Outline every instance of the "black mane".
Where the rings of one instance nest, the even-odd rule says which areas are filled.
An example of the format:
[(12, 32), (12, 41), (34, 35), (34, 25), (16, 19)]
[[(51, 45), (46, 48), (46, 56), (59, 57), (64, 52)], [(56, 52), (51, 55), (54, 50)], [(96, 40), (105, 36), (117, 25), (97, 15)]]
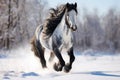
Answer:
[(66, 9), (65, 10), (65, 5), (63, 5), (62, 10), (59, 6), (57, 9), (50, 9), (54, 12), (49, 14), (51, 15), (48, 17), (43, 25), (43, 32), (47, 35), (51, 35), (57, 26), (61, 21), (62, 18), (64, 14)]

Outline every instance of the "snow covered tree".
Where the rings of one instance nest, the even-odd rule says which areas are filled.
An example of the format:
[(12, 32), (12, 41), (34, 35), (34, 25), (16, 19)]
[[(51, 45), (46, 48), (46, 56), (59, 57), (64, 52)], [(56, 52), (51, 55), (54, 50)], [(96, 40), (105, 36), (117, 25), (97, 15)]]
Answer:
[(119, 12), (118, 12), (114, 9), (110, 9), (107, 14), (108, 15), (105, 15), (103, 20), (105, 29), (105, 31), (106, 35), (105, 33), (106, 41), (111, 49), (115, 50), (119, 48), (120, 44), (119, 41), (120, 43), (120, 37), (118, 35), (120, 32), (120, 16)]
[(47, 3), (45, 1), (41, 0), (0, 0), (0, 49), (8, 49), (16, 46), (16, 47), (23, 42), (29, 42), (30, 37), (34, 34), (34, 31), (37, 26), (42, 23), (44, 15), (45, 15), (45, 6)]

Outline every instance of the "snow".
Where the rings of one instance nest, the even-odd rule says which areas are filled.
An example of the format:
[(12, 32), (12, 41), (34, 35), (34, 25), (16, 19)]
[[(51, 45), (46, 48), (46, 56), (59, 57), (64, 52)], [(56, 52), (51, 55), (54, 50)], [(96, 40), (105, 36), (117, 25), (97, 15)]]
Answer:
[[(71, 71), (68, 73), (63, 72), (58, 72), (54, 71), (52, 67), (54, 62), (56, 61), (56, 59), (51, 63), (47, 62), (48, 68), (46, 69), (42, 69), (39, 60), (36, 56), (34, 56), (33, 52), (31, 52), (29, 47), (24, 47), (5, 53), (9, 55), (4, 55), (3, 52), (0, 52), (0, 80), (75, 80), (73, 79), (78, 80), (120, 80), (120, 55), (105, 55), (99, 56), (89, 55), (78, 55), (78, 53), (77, 51), (75, 62), (73, 63), (73, 67)], [(49, 53), (50, 52), (46, 51), (46, 60), (48, 61)], [(69, 57), (65, 54), (63, 54), (65, 60), (67, 60), (67, 57)], [(89, 52), (89, 51), (86, 51), (82, 53), (88, 54)], [(94, 50), (92, 54), (95, 53)], [(92, 51), (90, 50), (90, 54)]]

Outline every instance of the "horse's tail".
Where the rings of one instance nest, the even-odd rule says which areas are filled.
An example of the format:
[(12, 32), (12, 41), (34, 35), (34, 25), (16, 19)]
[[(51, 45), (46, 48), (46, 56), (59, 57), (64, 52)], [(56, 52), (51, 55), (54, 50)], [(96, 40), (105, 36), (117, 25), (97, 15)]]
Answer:
[(39, 40), (36, 38), (36, 35), (34, 35), (31, 40), (30, 42), (32, 46), (31, 50), (32, 50), (37, 57), (39, 57), (43, 68), (47, 67), (46, 66), (46, 62), (44, 56), (44, 49), (41, 44)]
[(34, 35), (31, 40), (30, 42), (32, 46), (31, 50), (34, 52), (37, 57), (39, 57), (39, 51), (36, 44), (36, 36)]

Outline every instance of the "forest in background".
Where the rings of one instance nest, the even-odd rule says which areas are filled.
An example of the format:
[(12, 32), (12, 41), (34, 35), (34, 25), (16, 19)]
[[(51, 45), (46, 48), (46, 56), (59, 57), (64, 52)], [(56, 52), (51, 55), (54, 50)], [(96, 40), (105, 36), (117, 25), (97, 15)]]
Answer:
[[(9, 50), (13, 48), (19, 47), (19, 45), (24, 44), (29, 44), (30, 42), (31, 37), (32, 37), (37, 26), (41, 24), (44, 21), (48, 14), (49, 8), (47, 5), (47, 1), (45, 0), (0, 0), (0, 50)], [(96, 9), (91, 12), (90, 12), (86, 9), (82, 9), (82, 11), (78, 9), (79, 12), (82, 12), (83, 15), (80, 15), (81, 13), (78, 14), (77, 23), (78, 28), (76, 32), (74, 32), (75, 40), (75, 47), (82, 51), (88, 49), (90, 49), (106, 51), (120, 52), (120, 10), (118, 10), (114, 8), (110, 8), (109, 10), (106, 10), (106, 13), (101, 15), (99, 14), (99, 10)]]

